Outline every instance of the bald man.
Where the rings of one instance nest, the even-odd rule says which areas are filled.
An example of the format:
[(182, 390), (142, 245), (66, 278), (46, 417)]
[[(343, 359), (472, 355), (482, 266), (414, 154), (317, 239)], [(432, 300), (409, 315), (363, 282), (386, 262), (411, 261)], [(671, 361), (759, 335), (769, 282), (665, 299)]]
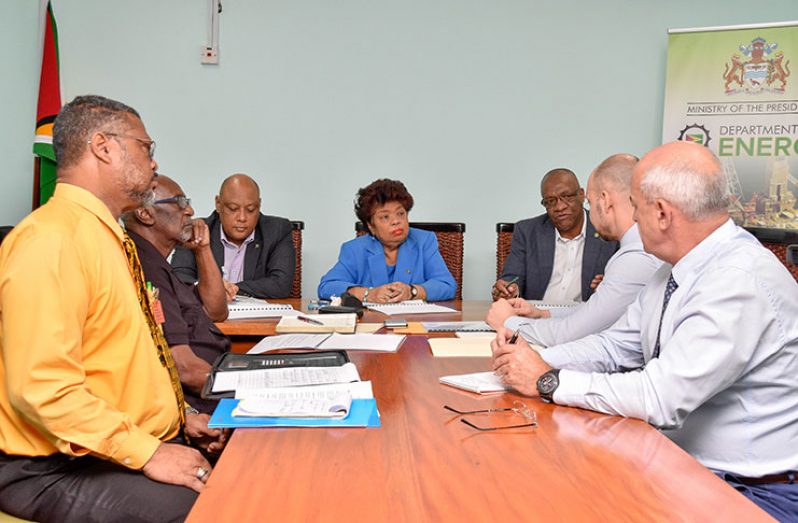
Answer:
[(537, 352), (530, 349), (524, 340), (508, 344), (508, 330), (503, 330), (492, 344), (495, 372), (522, 394), (539, 395), (545, 401), (641, 419), (659, 428), (686, 451), (780, 521), (794, 521), (798, 510), (798, 452), (798, 301), (798, 284), (778, 259), (755, 238), (732, 222), (728, 214), (728, 187), (719, 161), (706, 147), (678, 141), (651, 150), (636, 166), (632, 182), (632, 205), (645, 250), (666, 262), (617, 323), (599, 334)]
[(521, 297), (530, 300), (543, 300), (550, 303), (560, 303), (587, 300), (594, 291), (593, 280), (604, 272), (605, 266), (618, 247), (617, 242), (602, 240), (588, 219), (588, 214), (583, 208), (585, 194), (574, 173), (567, 169), (560, 168), (548, 171), (541, 183), (541, 203), (546, 209), (546, 214), (518, 222), (514, 229), (510, 252), (505, 261), (502, 275), (495, 283), (492, 290), (493, 299)]
[[(246, 174), (235, 174), (225, 179), (215, 200), (215, 211), (205, 219), (210, 232), (211, 251), (216, 262), (222, 271), (229, 302), (237, 295), (251, 296), (259, 298), (287, 298), (291, 292), (295, 268), (295, 252), (292, 239), (292, 225), (287, 219), (262, 214), (260, 190), (256, 182)], [(178, 246), (171, 260), (172, 265), (181, 280), (188, 283), (195, 283), (197, 279), (197, 265), (194, 252)]]
[(606, 159), (592, 172), (587, 184), (587, 198), (592, 211), (588, 217), (601, 238), (620, 242), (620, 248), (610, 259), (606, 266), (604, 279), (594, 294), (585, 302), (576, 307), (540, 310), (522, 298), (496, 301), (489, 310), (486, 320), (497, 331), (503, 326), (520, 333), (527, 341), (545, 347), (572, 341), (608, 328), (623, 315), (628, 307), (662, 264), (660, 260), (644, 251), (638, 228), (634, 222), (630, 195), (633, 170), (639, 160), (635, 156), (627, 154), (616, 154)]

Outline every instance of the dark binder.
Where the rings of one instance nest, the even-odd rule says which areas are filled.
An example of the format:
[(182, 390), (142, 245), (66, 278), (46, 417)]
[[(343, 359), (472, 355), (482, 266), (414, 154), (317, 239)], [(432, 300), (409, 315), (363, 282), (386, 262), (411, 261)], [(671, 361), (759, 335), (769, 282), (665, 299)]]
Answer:
[(231, 398), (235, 396), (235, 391), (212, 393), (215, 377), (218, 372), (253, 370), (259, 370), (271, 368), (296, 367), (323, 367), (342, 366), (350, 361), (346, 351), (311, 351), (307, 352), (282, 353), (260, 354), (246, 354), (224, 353), (217, 358), (201, 392), (202, 399), (210, 399)]

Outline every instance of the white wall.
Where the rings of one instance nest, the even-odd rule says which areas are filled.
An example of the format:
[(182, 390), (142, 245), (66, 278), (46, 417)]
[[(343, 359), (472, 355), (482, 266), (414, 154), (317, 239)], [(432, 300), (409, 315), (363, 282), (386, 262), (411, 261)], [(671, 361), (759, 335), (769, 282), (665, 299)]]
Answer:
[[(129, 3), (98, 0), (53, 0), (59, 28), (63, 98), (94, 92), (118, 99), (139, 109), (150, 134), (157, 140), (160, 171), (177, 179), (194, 201), (198, 215), (208, 214), (221, 179), (234, 172), (246, 172), (262, 183), (265, 212), (306, 221), (303, 295), (313, 295), (320, 276), (334, 263), (340, 243), (353, 236), (353, 199), (356, 189), (379, 177), (402, 178), (417, 201), (410, 218), (419, 221), (462, 221), (467, 224), (464, 297), (486, 299), (495, 271), (495, 222), (516, 220), (541, 213), (538, 188), (541, 175), (554, 166), (572, 167), (584, 183), (591, 168), (611, 153), (626, 151), (639, 155), (659, 143), (668, 28), (779, 21), (798, 18), (795, 0), (726, 0), (653, 2), (640, 0), (571, 1), (453, 0), (222, 0), (220, 66), (201, 66), (198, 52), (206, 37), (207, 0), (138, 0)], [(30, 153), (38, 83), (37, 1), (5, 0), (0, 3), (1, 117), (0, 224), (16, 223), (30, 210), (32, 161)]]

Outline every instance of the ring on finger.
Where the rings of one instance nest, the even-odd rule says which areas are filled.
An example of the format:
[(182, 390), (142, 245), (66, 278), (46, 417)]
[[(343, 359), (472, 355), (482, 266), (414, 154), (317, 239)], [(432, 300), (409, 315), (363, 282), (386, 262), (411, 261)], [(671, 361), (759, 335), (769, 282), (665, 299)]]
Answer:
[(196, 476), (201, 482), (209, 473), (209, 472), (206, 468), (202, 467), (197, 467)]

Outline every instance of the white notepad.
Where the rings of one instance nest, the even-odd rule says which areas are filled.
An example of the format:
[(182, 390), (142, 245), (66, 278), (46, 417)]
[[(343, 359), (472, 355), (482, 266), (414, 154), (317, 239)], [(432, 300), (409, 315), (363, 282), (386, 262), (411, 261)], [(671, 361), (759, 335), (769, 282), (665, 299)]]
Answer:
[(459, 375), (444, 376), (439, 378), (440, 382), (447, 385), (464, 390), (481, 394), (504, 392), (513, 389), (508, 385), (502, 383), (498, 375), (491, 371), (487, 372), (483, 372)]
[(234, 301), (228, 304), (228, 320), (254, 318), (294, 316), (300, 314), (289, 304), (282, 304), (268, 303), (267, 301), (249, 297), (237, 297)]
[(408, 300), (403, 302), (397, 303), (379, 304), (367, 302), (363, 304), (369, 309), (388, 315), (412, 314), (435, 313), (454, 313), (458, 312), (457, 310), (439, 305), (427, 303), (422, 300)]

